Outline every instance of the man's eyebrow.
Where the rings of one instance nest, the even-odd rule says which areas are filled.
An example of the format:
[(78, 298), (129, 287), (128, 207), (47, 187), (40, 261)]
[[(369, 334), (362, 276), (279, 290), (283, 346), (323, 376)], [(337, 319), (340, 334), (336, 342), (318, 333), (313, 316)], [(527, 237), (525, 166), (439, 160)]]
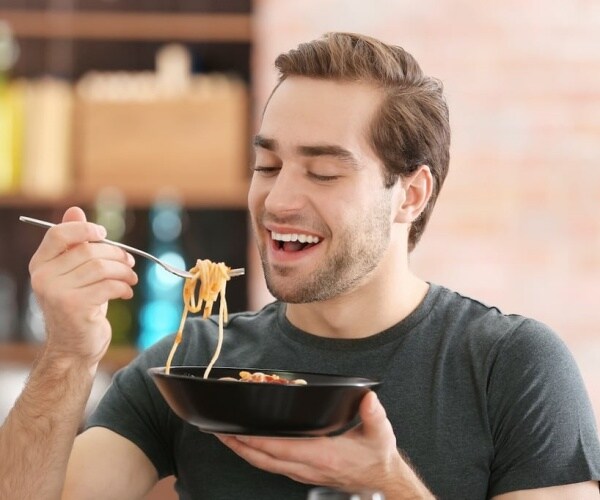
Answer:
[(314, 157), (325, 156), (329, 156), (339, 160), (351, 167), (358, 170), (361, 166), (359, 162), (353, 154), (348, 150), (338, 145), (326, 144), (321, 144), (323, 145), (298, 146), (297, 151), (303, 156)]
[[(359, 169), (361, 167), (360, 163), (350, 151), (340, 146), (333, 144), (317, 144), (313, 145), (301, 145), (296, 148), (297, 152), (302, 156), (311, 157), (329, 156), (339, 160), (345, 164), (355, 169)], [(265, 137), (258, 134), (253, 138), (253, 146), (262, 148), (271, 151), (276, 151), (278, 148), (278, 142), (274, 139)]]
[(278, 145), (277, 141), (274, 139), (267, 138), (258, 134), (253, 138), (253, 146), (258, 147), (272, 151), (274, 151), (277, 149)]

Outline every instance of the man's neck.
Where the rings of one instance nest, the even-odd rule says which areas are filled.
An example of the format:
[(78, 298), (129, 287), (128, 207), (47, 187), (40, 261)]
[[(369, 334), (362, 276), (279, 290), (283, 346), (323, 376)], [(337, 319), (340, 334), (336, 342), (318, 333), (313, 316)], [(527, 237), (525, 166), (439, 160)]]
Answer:
[(383, 268), (375, 271), (363, 285), (348, 293), (326, 301), (301, 304), (287, 304), (286, 317), (295, 326), (314, 335), (336, 338), (363, 338), (373, 335), (393, 326), (409, 315), (422, 301), (429, 289), (429, 285), (409, 272), (407, 266), (399, 266), (395, 269)]

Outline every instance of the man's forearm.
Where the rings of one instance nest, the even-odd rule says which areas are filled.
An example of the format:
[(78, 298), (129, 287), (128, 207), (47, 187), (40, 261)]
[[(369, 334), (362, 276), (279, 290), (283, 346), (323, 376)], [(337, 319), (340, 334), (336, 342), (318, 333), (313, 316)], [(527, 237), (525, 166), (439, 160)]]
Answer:
[(386, 500), (435, 500), (436, 497), (430, 492), (417, 473), (408, 459), (400, 449), (398, 449), (398, 458), (392, 467), (391, 473), (386, 474), (387, 479), (377, 486), (385, 495)]
[(381, 486), (380, 490), (384, 493), (386, 500), (435, 500), (436, 497), (431, 493), (425, 485), (421, 483), (415, 475), (415, 481), (407, 481), (403, 478), (402, 480), (395, 483), (390, 483)]
[(57, 360), (48, 355), (43, 355), (36, 364), (22, 393), (0, 429), (0, 498), (39, 499), (56, 499), (60, 498), (70, 453), (92, 385), (94, 370), (77, 361)]

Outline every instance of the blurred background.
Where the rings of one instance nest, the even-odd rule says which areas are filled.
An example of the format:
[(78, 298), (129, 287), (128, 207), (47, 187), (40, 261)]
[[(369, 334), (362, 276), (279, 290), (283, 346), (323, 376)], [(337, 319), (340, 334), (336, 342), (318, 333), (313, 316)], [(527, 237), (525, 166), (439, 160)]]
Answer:
[[(66, 207), (79, 203), (91, 218), (107, 226), (110, 237), (149, 250), (190, 268), (198, 257), (246, 267), (249, 274), (228, 284), (229, 311), (259, 308), (269, 300), (249, 233), (245, 199), (249, 176), (249, 142), (266, 99), (275, 82), (274, 57), (298, 44), (333, 30), (362, 32), (403, 47), (414, 55), (426, 73), (442, 79), (449, 102), (453, 135), (450, 172), (427, 231), (412, 256), (412, 267), (418, 275), (503, 309), (540, 319), (559, 333), (576, 357), (600, 422), (600, 203), (600, 4), (594, 0), (511, 0), (493, 5), (475, 0), (254, 0), (0, 0), (0, 371), (0, 410), (0, 420), (20, 387), (43, 336), (43, 324), (29, 290), (27, 264), (44, 231), (18, 222), (19, 214), (57, 221)], [(178, 282), (138, 259), (141, 281), (133, 303), (112, 303), (109, 313), (116, 335), (103, 366), (106, 379), (140, 350), (175, 328), (181, 307)]]

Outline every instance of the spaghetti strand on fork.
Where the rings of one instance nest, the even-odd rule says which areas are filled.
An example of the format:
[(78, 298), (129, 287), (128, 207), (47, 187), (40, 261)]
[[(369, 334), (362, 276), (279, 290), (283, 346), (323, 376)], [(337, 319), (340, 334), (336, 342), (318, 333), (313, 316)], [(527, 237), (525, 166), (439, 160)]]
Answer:
[(218, 325), (218, 339), (216, 348), (211, 360), (205, 370), (203, 377), (207, 378), (220, 353), (223, 340), (223, 327), (227, 319), (227, 307), (225, 295), (227, 281), (230, 279), (229, 268), (223, 263), (216, 263), (206, 260), (197, 260), (196, 265), (189, 270), (193, 276), (185, 280), (183, 288), (183, 297), (184, 307), (180, 324), (165, 367), (165, 373), (169, 374), (173, 358), (178, 346), (182, 340), (184, 324), (189, 312), (197, 313), (203, 310), (203, 319), (211, 315), (214, 302), (220, 297)]

